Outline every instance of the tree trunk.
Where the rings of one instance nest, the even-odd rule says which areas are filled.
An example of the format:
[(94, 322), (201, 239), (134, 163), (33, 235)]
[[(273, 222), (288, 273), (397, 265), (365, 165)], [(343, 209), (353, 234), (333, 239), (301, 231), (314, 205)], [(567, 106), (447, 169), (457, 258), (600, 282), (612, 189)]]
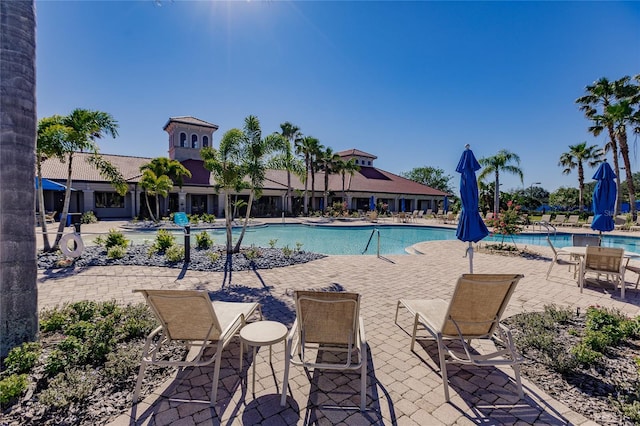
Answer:
[(614, 217), (617, 216), (620, 211), (620, 207), (621, 199), (619, 195), (619, 190), (621, 187), (620, 171), (618, 153), (618, 148), (614, 130), (613, 125), (609, 124), (607, 127), (610, 138), (612, 154), (614, 166), (614, 171), (616, 175), (616, 185), (618, 189), (615, 205), (614, 212)]
[(156, 216), (158, 222), (159, 222), (161, 217), (160, 213), (159, 198), (159, 194), (156, 194), (155, 198)]
[(285, 205), (285, 209), (288, 213), (292, 215), (292, 196), (291, 177), (291, 173), (289, 169), (287, 169), (287, 199)]
[(578, 162), (578, 169), (579, 191), (579, 212), (583, 212), (584, 198), (584, 173), (583, 166), (582, 162)]
[(42, 177), (41, 166), (40, 161), (37, 161), (38, 194), (39, 216), (43, 241), (43, 250), (48, 253), (51, 249), (47, 231), (45, 206), (44, 199), (44, 195), (42, 183)]
[(232, 230), (232, 218), (231, 205), (230, 207), (231, 201), (231, 196), (225, 191), (225, 213), (226, 235), (226, 250), (227, 254), (233, 253)]
[(622, 126), (618, 136), (619, 142), (620, 152), (624, 162), (625, 166), (626, 178), (628, 194), (629, 194), (630, 212), (635, 220), (636, 216), (635, 195), (635, 189), (633, 179), (633, 175), (630, 162), (629, 155), (629, 150), (627, 140), (626, 129)]
[(495, 178), (494, 199), (494, 219), (497, 219), (500, 209), (499, 202), (500, 204), (499, 177), (499, 173), (496, 169)]
[(149, 213), (150, 217), (152, 221), (156, 222), (156, 219), (155, 219), (151, 209), (148, 197), (148, 194), (146, 190), (145, 191), (145, 198), (147, 209)]
[(11, 349), (25, 342), (35, 340), (38, 332), (38, 315), (35, 225), (35, 190), (34, 185), (36, 134), (37, 123), (35, 89), (36, 85), (35, 62), (35, 14), (33, 1), (0, 1), (0, 112), (0, 184), (0, 249), (2, 253), (0, 260), (0, 359), (5, 358)]
[(63, 206), (63, 210), (61, 214), (57, 233), (53, 247), (53, 251), (58, 248), (60, 240), (64, 232), (64, 227), (65, 229), (69, 209), (71, 194), (72, 172), (72, 167), (73, 153), (69, 153), (68, 160), (68, 174), (66, 183), (65, 196)]
[(305, 162), (306, 169), (305, 172), (305, 180), (304, 185), (305, 183), (304, 190), (304, 214), (308, 216), (308, 185), (309, 167), (309, 163), (307, 159)]
[(324, 210), (326, 211), (328, 208), (328, 173), (326, 168), (325, 166), (324, 188), (324, 194), (323, 198), (324, 202)]
[(254, 191), (251, 191), (249, 197), (247, 208), (244, 221), (243, 227), (241, 233), (235, 246), (233, 252), (239, 254), (242, 241), (250, 218), (250, 214), (254, 197)]

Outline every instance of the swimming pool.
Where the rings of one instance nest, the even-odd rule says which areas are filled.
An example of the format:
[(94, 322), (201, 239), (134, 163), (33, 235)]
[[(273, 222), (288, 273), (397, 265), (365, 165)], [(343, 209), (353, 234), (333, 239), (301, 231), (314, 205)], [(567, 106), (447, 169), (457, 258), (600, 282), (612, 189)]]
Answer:
[[(375, 255), (377, 251), (377, 230), (380, 234), (380, 255), (406, 254), (405, 249), (419, 242), (437, 240), (456, 240), (455, 229), (418, 226), (314, 226), (291, 224), (270, 224), (263, 226), (248, 228), (243, 239), (243, 246), (269, 247), (271, 242), (275, 241), (275, 247), (288, 247), (295, 250), (299, 244), (302, 250), (332, 255), (359, 255), (364, 254)], [(603, 234), (603, 246), (624, 247), (626, 251), (640, 252), (640, 238)], [(545, 234), (520, 234), (513, 237), (519, 247), (534, 245), (548, 246)], [(155, 238), (155, 232), (127, 232), (126, 236), (135, 243), (150, 242)], [(571, 234), (563, 234), (551, 235), (551, 240), (556, 247), (571, 246)], [(215, 244), (226, 244), (225, 229), (207, 230)], [(483, 242), (502, 241), (502, 235), (493, 236), (489, 235)], [(183, 235), (182, 231), (175, 231), (176, 241), (182, 242)], [(240, 234), (240, 228), (233, 228), (234, 242)], [(195, 234), (200, 231), (192, 231), (191, 243), (195, 245)], [(510, 238), (506, 237), (504, 242), (511, 242)], [(369, 242), (368, 251), (364, 251)]]

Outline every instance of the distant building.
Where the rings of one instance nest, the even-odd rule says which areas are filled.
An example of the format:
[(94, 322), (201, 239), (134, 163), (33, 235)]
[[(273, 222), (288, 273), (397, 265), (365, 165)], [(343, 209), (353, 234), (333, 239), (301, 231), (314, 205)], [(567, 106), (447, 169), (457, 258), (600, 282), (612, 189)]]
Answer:
[[(169, 158), (180, 161), (192, 174), (192, 178), (185, 178), (183, 188), (174, 186), (168, 197), (160, 199), (161, 211), (165, 216), (172, 212), (182, 211), (188, 213), (210, 213), (220, 217), (224, 216), (224, 198), (214, 190), (215, 181), (201, 159), (200, 150), (204, 147), (213, 146), (217, 125), (192, 117), (171, 117), (163, 128), (169, 135)], [(127, 218), (144, 216), (147, 208), (144, 193), (139, 184), (142, 174), (139, 167), (149, 162), (151, 158), (101, 154), (119, 169), (129, 184), (129, 191), (124, 197), (117, 194), (111, 185), (103, 179), (95, 168), (86, 161), (89, 154), (77, 152), (74, 156), (72, 180), (73, 193), (69, 212), (81, 212), (92, 211), (100, 218)], [(353, 157), (360, 170), (353, 175), (346, 174), (344, 185), (347, 205), (352, 210), (369, 210), (371, 195), (378, 203), (386, 203), (390, 211), (400, 211), (404, 200), (404, 211), (435, 209), (441, 206), (446, 193), (374, 167), (376, 156), (356, 149), (337, 152), (346, 161)], [(287, 171), (269, 169), (266, 174), (262, 198), (254, 202), (252, 215), (256, 217), (280, 216), (284, 209), (287, 191)], [(324, 172), (315, 172), (314, 199), (311, 194), (311, 178), (307, 181), (310, 211), (324, 208)], [(43, 164), (43, 177), (62, 184), (66, 183), (67, 165), (57, 159), (48, 159)], [(330, 173), (327, 198), (329, 205), (337, 201), (343, 201), (343, 188), (342, 175)], [(45, 194), (45, 207), (47, 211), (62, 212), (64, 192), (47, 190)], [(295, 213), (302, 210), (304, 183), (292, 173), (291, 182), (294, 193), (293, 205)], [(248, 200), (248, 190), (235, 195), (240, 199)]]

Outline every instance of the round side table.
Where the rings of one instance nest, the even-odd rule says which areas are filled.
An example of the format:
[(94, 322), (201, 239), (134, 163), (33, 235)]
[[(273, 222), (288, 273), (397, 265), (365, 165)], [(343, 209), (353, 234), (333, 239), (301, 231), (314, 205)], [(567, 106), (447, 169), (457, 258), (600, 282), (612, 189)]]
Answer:
[[(274, 321), (257, 321), (245, 325), (240, 331), (240, 337), (242, 342), (253, 347), (253, 356), (252, 389), (255, 394), (255, 375), (256, 355), (257, 347), (262, 346), (269, 346), (269, 363), (272, 364), (272, 345), (281, 341), (284, 341), (288, 333), (288, 329), (284, 324)], [(286, 351), (286, 342), (285, 349)]]

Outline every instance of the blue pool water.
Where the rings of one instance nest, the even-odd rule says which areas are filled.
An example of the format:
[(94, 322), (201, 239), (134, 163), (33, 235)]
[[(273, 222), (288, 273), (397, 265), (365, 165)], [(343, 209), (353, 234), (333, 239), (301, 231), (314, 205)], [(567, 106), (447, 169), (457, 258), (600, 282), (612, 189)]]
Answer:
[[(248, 228), (243, 239), (243, 246), (270, 247), (270, 241), (275, 240), (275, 247), (288, 247), (295, 250), (300, 243), (302, 250), (319, 253), (337, 255), (362, 255), (369, 242), (369, 248), (364, 254), (375, 255), (377, 251), (377, 230), (380, 234), (380, 255), (405, 254), (405, 248), (422, 241), (443, 240), (456, 240), (455, 230), (434, 227), (400, 226), (319, 226), (272, 224), (253, 228)], [(603, 246), (622, 247), (631, 252), (640, 252), (640, 238), (607, 235), (603, 234)], [(533, 245), (548, 246), (546, 235), (536, 234), (520, 234), (514, 236), (515, 243), (522, 248)], [(558, 234), (551, 236), (552, 243), (557, 247), (571, 246), (571, 234)], [(136, 243), (153, 240), (155, 233), (140, 232), (127, 234), (127, 238), (131, 239)], [(215, 244), (225, 244), (226, 238), (224, 229), (208, 230)], [(502, 235), (485, 237), (484, 242), (501, 241)], [(174, 233), (178, 242), (182, 242), (183, 233), (178, 231)], [(240, 229), (233, 229), (234, 241), (240, 233)], [(506, 237), (504, 242), (511, 242), (510, 237)], [(195, 244), (195, 236), (192, 234), (192, 244)]]

